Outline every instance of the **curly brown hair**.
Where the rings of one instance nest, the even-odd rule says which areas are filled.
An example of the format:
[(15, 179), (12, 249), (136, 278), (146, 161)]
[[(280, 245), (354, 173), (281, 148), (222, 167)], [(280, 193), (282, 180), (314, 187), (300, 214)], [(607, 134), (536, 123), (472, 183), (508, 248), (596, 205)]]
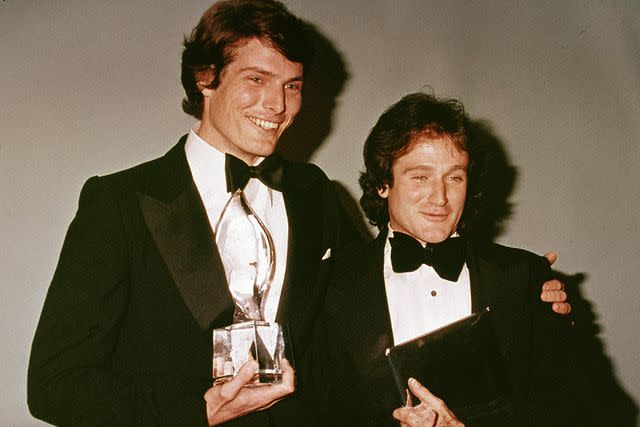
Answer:
[(360, 199), (360, 204), (370, 223), (383, 230), (389, 222), (389, 216), (387, 199), (381, 197), (378, 191), (386, 186), (392, 187), (393, 183), (392, 167), (394, 162), (411, 148), (417, 137), (424, 136), (435, 139), (445, 137), (451, 140), (457, 148), (469, 155), (468, 186), (464, 210), (457, 230), (461, 235), (470, 232), (481, 208), (485, 192), (483, 188), (484, 170), (489, 163), (490, 152), (481, 144), (477, 144), (472, 137), (473, 133), (472, 125), (461, 102), (455, 99), (441, 98), (425, 93), (414, 93), (406, 96), (386, 110), (380, 117), (366, 139), (363, 152), (365, 167), (359, 178), (359, 183), (363, 193)]

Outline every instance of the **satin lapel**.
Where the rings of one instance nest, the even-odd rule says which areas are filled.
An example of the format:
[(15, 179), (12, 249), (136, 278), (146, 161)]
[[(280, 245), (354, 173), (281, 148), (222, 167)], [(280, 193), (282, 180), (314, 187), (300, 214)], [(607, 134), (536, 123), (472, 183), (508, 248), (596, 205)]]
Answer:
[(502, 255), (498, 245), (490, 244), (483, 244), (478, 246), (468, 243), (466, 259), (470, 274), (472, 293), (472, 310), (475, 312), (483, 309), (487, 306), (501, 308), (501, 312), (520, 312), (528, 303), (527, 298), (528, 278), (519, 265), (513, 265)]
[[(369, 243), (363, 254), (348, 254), (349, 258), (340, 260), (340, 265), (336, 269), (336, 286), (329, 290), (327, 303), (331, 310), (332, 315), (343, 330), (340, 335), (344, 336), (345, 350), (357, 368), (361, 377), (373, 379), (375, 383), (388, 379), (393, 387), (391, 374), (384, 354), (386, 349), (394, 345), (383, 274), (383, 255), (386, 233), (381, 233), (373, 242)], [(358, 261), (358, 257), (364, 257), (362, 262)]]
[[(476, 313), (490, 306), (490, 300), (485, 293), (485, 286), (487, 278), (486, 275), (492, 276), (491, 272), (487, 271), (488, 265), (486, 262), (479, 260), (476, 250), (470, 242), (467, 242), (465, 255), (467, 267), (469, 269), (471, 292), (472, 313)], [(491, 287), (489, 287), (488, 292), (492, 291)]]
[(491, 311), (498, 339), (501, 344), (503, 353), (508, 360), (513, 360), (522, 366), (526, 366), (530, 353), (530, 342), (528, 338), (530, 334), (530, 303), (528, 294), (529, 276), (522, 270), (520, 265), (514, 265), (502, 255), (497, 245), (487, 244), (476, 247), (469, 244), (467, 248), (467, 261), (470, 272), (472, 291), (472, 308), (474, 312), (480, 311), (487, 306), (491, 307)]
[[(158, 177), (159, 187), (150, 194), (138, 193), (138, 198), (145, 222), (174, 281), (184, 301), (201, 328), (208, 329), (213, 323), (224, 325), (231, 323), (233, 311), (232, 298), (228, 290), (224, 270), (206, 214), (204, 207), (191, 176), (184, 152), (184, 139), (164, 157), (168, 164), (166, 170), (169, 176)], [(171, 180), (166, 186), (162, 186), (162, 181)]]
[[(299, 181), (294, 185), (288, 185), (283, 192), (289, 227), (286, 270), (276, 321), (288, 324), (290, 334), (294, 344), (293, 351), (297, 354), (302, 354), (305, 350), (308, 340), (306, 335), (311, 329), (315, 314), (320, 305), (323, 290), (318, 287), (323, 286), (318, 277), (318, 273), (323, 253), (323, 215), (325, 207), (321, 205), (318, 190), (312, 184), (308, 186)], [(297, 176), (291, 176), (291, 171), (287, 171), (287, 182), (296, 180)]]

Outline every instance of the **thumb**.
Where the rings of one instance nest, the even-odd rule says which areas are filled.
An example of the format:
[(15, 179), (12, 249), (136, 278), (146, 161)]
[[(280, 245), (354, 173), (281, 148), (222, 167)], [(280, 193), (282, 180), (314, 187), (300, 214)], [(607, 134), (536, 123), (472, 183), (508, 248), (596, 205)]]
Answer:
[[(459, 426), (465, 427), (457, 419), (454, 413), (447, 407), (445, 402), (430, 392), (427, 388), (423, 386), (415, 379), (411, 378), (408, 382), (409, 386), (414, 394), (419, 397), (422, 403), (429, 407), (439, 414), (436, 420), (438, 425)], [(440, 417), (442, 417), (442, 422), (440, 422)]]
[(258, 363), (254, 360), (250, 360), (242, 365), (233, 379), (221, 385), (219, 391), (220, 397), (225, 401), (233, 400), (243, 387), (247, 384), (253, 381), (254, 376), (258, 368)]
[(413, 378), (409, 378), (408, 384), (410, 388), (414, 395), (420, 399), (420, 401), (425, 403), (431, 406), (439, 406), (442, 402), (417, 380)]

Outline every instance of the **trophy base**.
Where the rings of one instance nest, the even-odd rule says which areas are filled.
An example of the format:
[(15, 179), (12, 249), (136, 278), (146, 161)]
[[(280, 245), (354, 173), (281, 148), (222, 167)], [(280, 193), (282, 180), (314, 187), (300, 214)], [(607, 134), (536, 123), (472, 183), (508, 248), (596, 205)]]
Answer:
[(280, 384), (282, 381), (282, 371), (274, 369), (259, 369), (257, 375), (257, 379), (260, 384)]
[(257, 386), (267, 384), (278, 384), (282, 382), (282, 370), (281, 365), (285, 346), (283, 328), (280, 324), (274, 322), (256, 321), (248, 321), (213, 330), (213, 377), (215, 381), (233, 378), (243, 364), (251, 360), (256, 360), (259, 366), (254, 377), (254, 381), (252, 385)]

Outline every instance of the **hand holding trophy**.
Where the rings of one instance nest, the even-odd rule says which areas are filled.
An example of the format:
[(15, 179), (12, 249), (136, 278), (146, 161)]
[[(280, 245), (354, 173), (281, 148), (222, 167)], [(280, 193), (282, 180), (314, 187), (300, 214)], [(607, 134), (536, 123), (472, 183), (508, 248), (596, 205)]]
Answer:
[(242, 190), (238, 189), (232, 195), (223, 210), (215, 230), (216, 241), (224, 267), (230, 292), (234, 300), (234, 310), (233, 325), (213, 330), (213, 380), (232, 378), (243, 364), (251, 359), (255, 359), (259, 365), (255, 383), (280, 383), (282, 376), (281, 362), (284, 355), (284, 336), (282, 324), (265, 321), (264, 310), (267, 296), (274, 278), (276, 253), (273, 240), (265, 226), (252, 209), (246, 199)]

